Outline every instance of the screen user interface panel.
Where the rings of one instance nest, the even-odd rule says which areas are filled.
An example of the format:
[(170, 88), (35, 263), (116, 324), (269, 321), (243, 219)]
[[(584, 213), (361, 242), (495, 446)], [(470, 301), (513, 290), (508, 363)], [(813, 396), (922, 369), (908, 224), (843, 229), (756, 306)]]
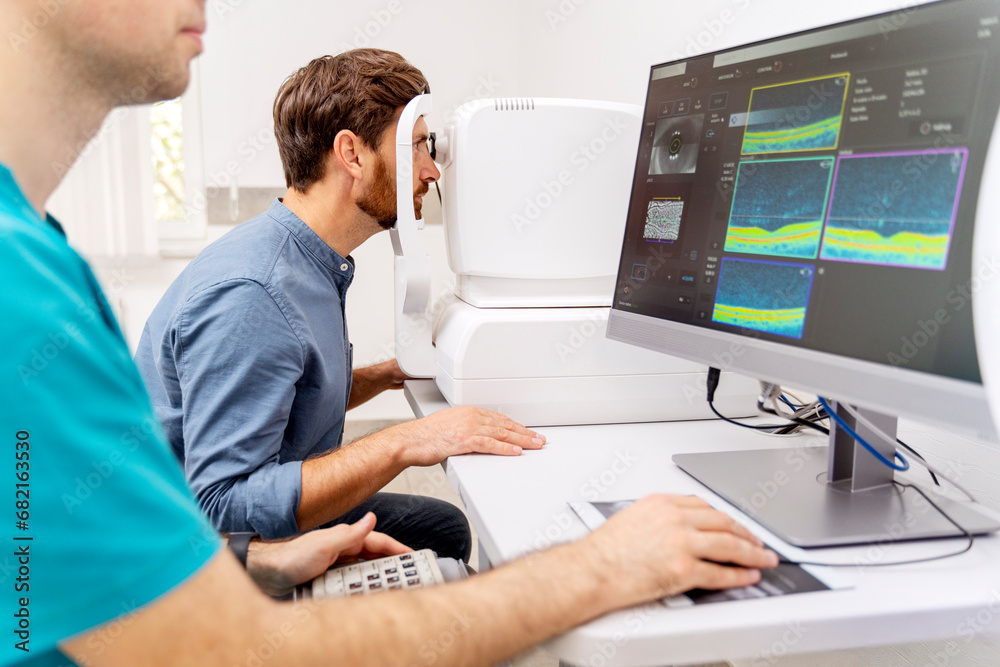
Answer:
[(1000, 3), (971, 0), (939, 3), (652, 68), (614, 305), (617, 309), (971, 381), (979, 381), (972, 328), (970, 272), (973, 224), (984, 161), (1000, 97)]

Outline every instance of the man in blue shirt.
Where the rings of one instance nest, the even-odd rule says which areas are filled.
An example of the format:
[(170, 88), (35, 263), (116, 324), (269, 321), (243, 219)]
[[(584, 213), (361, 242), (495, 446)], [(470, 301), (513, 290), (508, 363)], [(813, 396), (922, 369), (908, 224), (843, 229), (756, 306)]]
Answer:
[[(428, 642), (449, 632), (453, 649), (436, 656), (436, 665), (493, 664), (574, 625), (612, 610), (690, 588), (744, 586), (760, 578), (755, 570), (715, 565), (712, 561), (759, 567), (775, 562), (746, 532), (696, 499), (659, 496), (641, 501), (577, 544), (564, 546), (458, 584), (411, 592), (294, 605), (277, 603), (259, 590), (217, 538), (184, 486), (118, 329), (89, 268), (67, 244), (56, 222), (44, 216), (44, 204), (60, 180), (52, 166), (94, 136), (112, 106), (175, 97), (186, 86), (188, 61), (199, 52), (205, 16), (203, 0), (83, 0), (59, 4), (42, 29), (22, 40), (23, 20), (40, 12), (36, 0), (6, 0), (0, 13), (0, 33), (14, 38), (0, 55), (0, 253), (0, 309), (5, 315), (0, 331), (0, 435), (7, 443), (10, 502), (8, 550), (18, 554), (18, 574), (7, 579), (0, 595), (8, 622), (7, 638), (0, 646), (0, 665), (250, 665), (272, 655), (274, 665), (410, 664)], [(273, 592), (321, 572), (342, 553), (398, 551), (401, 546), (372, 533), (373, 516), (352, 525), (341, 525), (288, 542), (252, 547), (247, 567), (263, 587)], [(479, 621), (454, 634), (455, 613)], [(91, 493), (74, 494), (81, 481)]]
[[(339, 450), (346, 411), (382, 390), (400, 386), (405, 377), (394, 361), (354, 371), (344, 311), (346, 294), (356, 271), (350, 253), (367, 238), (392, 226), (396, 217), (394, 168), (377, 151), (370, 166), (359, 147), (392, 144), (400, 108), (429, 87), (422, 73), (395, 52), (360, 49), (312, 61), (283, 83), (274, 106), (275, 130), (289, 191), (265, 213), (235, 228), (200, 254), (173, 283), (147, 321), (135, 357), (170, 442), (199, 501), (220, 531), (254, 531), (265, 537), (286, 537), (334, 521), (353, 521), (371, 510), (379, 517), (379, 529), (414, 548), (432, 548), (440, 555), (468, 560), (472, 541), (466, 520), (456, 507), (435, 499), (376, 492), (409, 465), (435, 465), (449, 455), (473, 452), (512, 454), (542, 446), (544, 438), (501, 415), (476, 408), (453, 410), (378, 433)], [(414, 132), (414, 208), (419, 218), (422, 196), (440, 175), (427, 150), (427, 125), (420, 118)], [(354, 171), (373, 166), (375, 180), (364, 189), (350, 189)]]

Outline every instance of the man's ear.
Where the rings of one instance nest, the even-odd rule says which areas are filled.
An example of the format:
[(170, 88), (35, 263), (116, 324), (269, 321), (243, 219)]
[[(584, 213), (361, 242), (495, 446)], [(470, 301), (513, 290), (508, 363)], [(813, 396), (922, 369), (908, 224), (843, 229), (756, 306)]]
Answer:
[(364, 147), (359, 137), (349, 130), (340, 130), (334, 139), (331, 157), (343, 170), (356, 180), (361, 180), (363, 173), (362, 165), (366, 160), (367, 156), (363, 155)]

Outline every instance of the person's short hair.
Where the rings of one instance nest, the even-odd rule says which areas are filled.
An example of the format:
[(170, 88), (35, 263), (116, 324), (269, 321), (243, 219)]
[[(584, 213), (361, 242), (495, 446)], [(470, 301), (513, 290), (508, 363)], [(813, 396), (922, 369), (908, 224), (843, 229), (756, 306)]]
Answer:
[(366, 48), (347, 51), (335, 56), (324, 56), (313, 60), (286, 79), (279, 90), (273, 108), (275, 134), (287, 186), (302, 192), (325, 176), (325, 161), (337, 133), (342, 130), (351, 130), (368, 146), (377, 149), (382, 135), (395, 118), (397, 110), (418, 95), (429, 92), (429, 86), (423, 74), (396, 52)]

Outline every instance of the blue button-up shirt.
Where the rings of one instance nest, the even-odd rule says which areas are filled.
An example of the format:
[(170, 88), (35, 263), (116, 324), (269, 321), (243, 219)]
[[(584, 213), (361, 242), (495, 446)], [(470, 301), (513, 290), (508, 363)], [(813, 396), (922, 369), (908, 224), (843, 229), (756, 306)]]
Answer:
[(235, 228), (198, 255), (170, 287), (146, 323), (135, 358), (171, 444), (202, 507), (222, 532), (254, 531), (269, 539), (298, 534), (296, 516), (301, 494), (301, 461), (340, 445), (351, 382), (352, 356), (345, 320), (345, 295), (354, 275), (353, 261), (341, 257), (298, 217), (276, 199), (267, 212)]

